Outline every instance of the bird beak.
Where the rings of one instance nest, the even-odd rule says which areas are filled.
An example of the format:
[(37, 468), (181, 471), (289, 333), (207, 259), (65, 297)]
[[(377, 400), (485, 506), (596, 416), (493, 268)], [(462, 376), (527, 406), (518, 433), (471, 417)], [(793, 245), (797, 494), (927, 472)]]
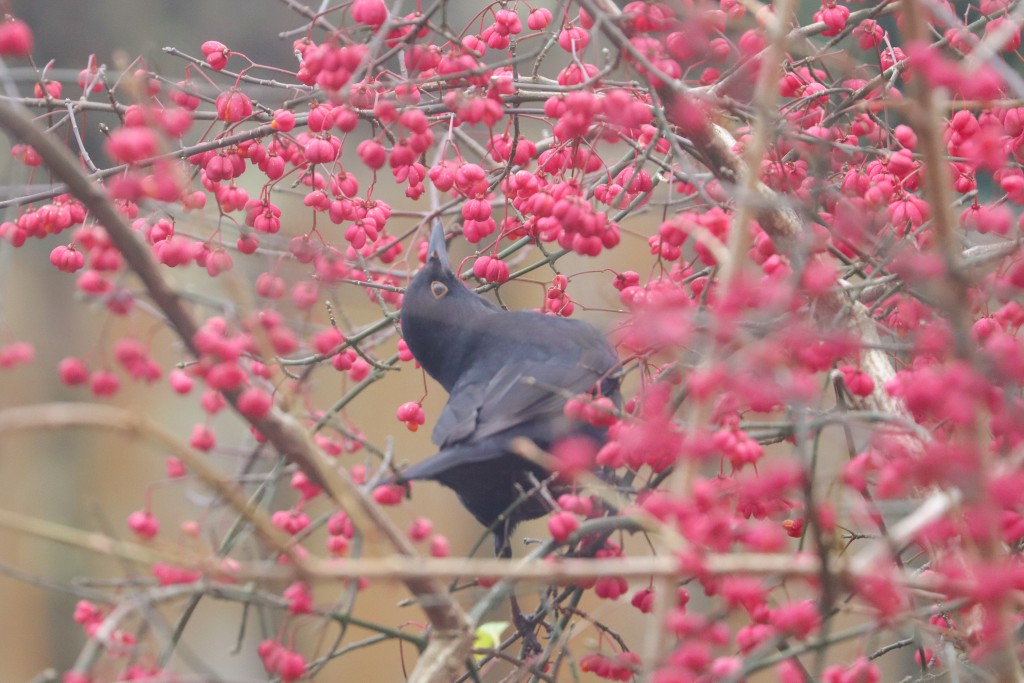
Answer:
[(427, 260), (437, 258), (441, 266), (445, 268), (450, 268), (447, 253), (443, 226), (440, 220), (436, 221), (429, 238)]

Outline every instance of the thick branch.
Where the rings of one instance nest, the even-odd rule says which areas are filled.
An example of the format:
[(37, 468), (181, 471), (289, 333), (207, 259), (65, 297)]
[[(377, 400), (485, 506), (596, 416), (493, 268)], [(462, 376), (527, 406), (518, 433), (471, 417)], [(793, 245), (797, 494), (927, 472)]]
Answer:
[[(156, 264), (101, 186), (88, 179), (77, 161), (65, 146), (36, 127), (27, 111), (19, 105), (0, 100), (0, 126), (16, 139), (33, 147), (53, 173), (105, 228), (113, 244), (122, 254), (127, 264), (140, 278), (153, 301), (166, 317), (170, 325), (190, 352), (197, 355), (193, 339), (199, 327), (181, 299), (160, 274)], [(264, 419), (248, 420), (284, 456), (318, 482), (359, 521), (366, 525), (366, 531), (383, 535), (396, 553), (414, 558), (416, 554), (410, 543), (344, 470), (335, 469), (314, 444), (305, 428), (294, 418), (275, 409)], [(461, 647), (468, 654), (471, 642), (469, 620), (441, 582), (431, 577), (410, 577), (404, 584), (417, 597), (435, 628)], [(226, 397), (237, 412), (237, 393), (226, 393)]]

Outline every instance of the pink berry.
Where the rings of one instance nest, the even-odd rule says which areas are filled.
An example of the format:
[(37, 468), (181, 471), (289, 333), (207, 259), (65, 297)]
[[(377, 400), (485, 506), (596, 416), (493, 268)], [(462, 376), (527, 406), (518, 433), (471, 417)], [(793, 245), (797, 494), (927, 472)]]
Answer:
[(169, 478), (181, 478), (187, 474), (187, 470), (183, 462), (178, 457), (170, 456), (165, 460), (166, 473)]
[(566, 511), (560, 511), (552, 515), (548, 520), (548, 527), (553, 539), (558, 542), (565, 542), (579, 527), (579, 520), (573, 513)]
[(74, 357), (67, 357), (60, 362), (58, 366), (58, 372), (62, 383), (69, 386), (75, 386), (85, 384), (89, 379), (89, 372), (85, 362), (78, 358)]
[(207, 62), (214, 70), (219, 71), (225, 67), (231, 53), (223, 43), (211, 40), (203, 43), (201, 49), (205, 57)]
[(64, 272), (71, 273), (76, 271), (84, 267), (85, 261), (84, 255), (80, 252), (71, 247), (59, 245), (50, 252), (50, 262), (60, 270)]
[(248, 96), (241, 92), (235, 89), (222, 92), (217, 98), (216, 103), (217, 115), (219, 119), (231, 123), (237, 122), (251, 115), (253, 110), (252, 102)]
[(381, 505), (390, 506), (396, 505), (400, 503), (405, 493), (405, 488), (392, 484), (379, 486), (373, 491), (373, 496), (376, 502)]
[(529, 13), (527, 20), (527, 24), (530, 29), (535, 31), (544, 29), (548, 27), (552, 20), (552, 14), (550, 10), (546, 8), (536, 8)]
[(386, 152), (383, 146), (378, 142), (374, 140), (365, 140), (357, 146), (357, 153), (367, 167), (374, 170), (380, 169), (384, 164), (386, 160)]
[(274, 112), (272, 127), (280, 132), (290, 132), (295, 126), (295, 118), (294, 113), (289, 110), (284, 109), (280, 109)]
[(18, 19), (11, 18), (0, 24), (0, 56), (25, 57), (31, 53), (34, 41), (32, 31), (26, 23)]
[(450, 545), (448, 540), (444, 535), (436, 534), (430, 538), (430, 548), (429, 552), (432, 557), (439, 558), (447, 557), (450, 553)]
[(432, 533), (433, 527), (431, 521), (424, 517), (416, 517), (410, 527), (408, 534), (410, 539), (414, 541), (421, 541), (427, 538)]
[(404, 422), (410, 431), (416, 431), (425, 421), (425, 416), (421, 405), (416, 402), (408, 402), (401, 405), (396, 412), (396, 416), (398, 420)]
[(381, 26), (387, 18), (388, 13), (386, 3), (382, 0), (354, 0), (350, 9), (353, 20), (359, 23), (372, 28), (377, 28)]
[(120, 389), (120, 381), (114, 373), (106, 370), (98, 370), (91, 376), (91, 389), (94, 395), (102, 397), (106, 397), (114, 395)]
[(575, 54), (582, 52), (589, 42), (589, 34), (587, 30), (581, 27), (572, 26), (568, 26), (559, 33), (558, 42), (562, 49), (568, 52)]
[(273, 399), (268, 393), (261, 389), (254, 387), (250, 387), (242, 392), (238, 399), (238, 409), (242, 414), (251, 419), (258, 420), (264, 418), (270, 411), (273, 405)]
[(214, 432), (208, 427), (202, 424), (198, 424), (194, 426), (189, 442), (191, 446), (197, 450), (205, 452), (211, 450), (214, 446), (216, 442)]
[(150, 539), (156, 536), (159, 530), (159, 523), (149, 510), (139, 510), (130, 514), (128, 518), (128, 525), (137, 536), (144, 539)]

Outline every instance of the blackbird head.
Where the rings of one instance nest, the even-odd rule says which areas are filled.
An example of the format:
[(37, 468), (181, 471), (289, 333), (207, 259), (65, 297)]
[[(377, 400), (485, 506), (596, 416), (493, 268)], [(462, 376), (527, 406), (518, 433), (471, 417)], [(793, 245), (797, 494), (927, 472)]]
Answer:
[(402, 332), (410, 351), (426, 372), (436, 379), (449, 391), (460, 375), (463, 362), (483, 328), (480, 318), (497, 310), (493, 305), (469, 290), (450, 266), (447, 253), (443, 226), (437, 221), (429, 237), (426, 263), (407, 286), (403, 299), (401, 319)]

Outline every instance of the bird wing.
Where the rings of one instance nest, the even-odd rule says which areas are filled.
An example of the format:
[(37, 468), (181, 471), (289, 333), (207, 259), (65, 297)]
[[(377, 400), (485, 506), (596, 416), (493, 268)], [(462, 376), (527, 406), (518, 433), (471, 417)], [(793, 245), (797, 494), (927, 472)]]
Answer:
[(573, 395), (592, 390), (614, 363), (595, 365), (584, 362), (572, 364), (538, 361), (528, 361), (507, 365), (496, 372), (489, 380), (463, 384), (454, 388), (448, 403), (440, 416), (433, 433), (433, 442), (443, 449), (470, 441), (479, 441), (541, 418), (560, 415), (564, 402)]
[(409, 481), (421, 479), (439, 479), (446, 473), (456, 466), (485, 461), (500, 456), (500, 447), (487, 441), (480, 443), (460, 444), (450, 448), (444, 448), (435, 455), (413, 464), (401, 471), (398, 476), (399, 480)]
[(516, 474), (526, 472), (533, 473), (539, 481), (547, 477), (544, 469), (507, 450), (507, 443), (500, 437), (444, 448), (436, 454), (403, 469), (392, 479), (392, 483), (429, 479), (437, 481), (453, 489), (463, 497), (475, 495), (474, 491), (506, 487), (511, 489), (518, 478)]
[(490, 380), (472, 383), (462, 382), (455, 388), (433, 431), (432, 440), (441, 449), (438, 453), (403, 470), (400, 476), (403, 480), (428, 479), (444, 480), (444, 475), (456, 467), (513, 456), (507, 453), (507, 440), (498, 435), (514, 427), (528, 424), (542, 418), (558, 417), (568, 395), (589, 391), (607, 373), (580, 365), (559, 365), (541, 362), (527, 362), (501, 368)]

